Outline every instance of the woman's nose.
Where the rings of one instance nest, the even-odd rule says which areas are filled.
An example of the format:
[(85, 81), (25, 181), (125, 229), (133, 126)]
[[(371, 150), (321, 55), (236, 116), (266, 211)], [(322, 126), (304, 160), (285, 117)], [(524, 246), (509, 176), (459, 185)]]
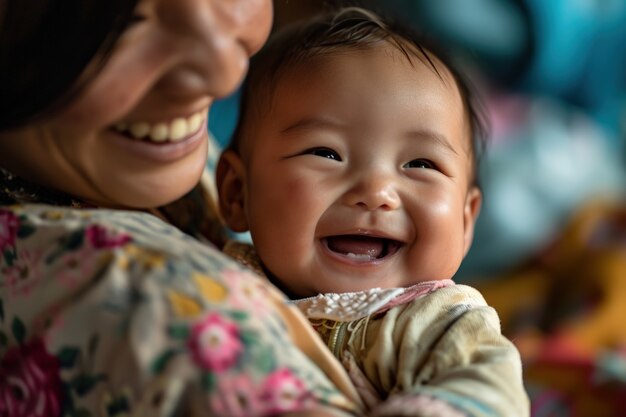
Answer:
[(272, 4), (270, 0), (161, 0), (159, 11), (159, 17), (169, 32), (177, 36), (184, 60), (179, 70), (179, 77), (185, 79), (186, 83), (194, 87), (201, 86), (212, 97), (221, 97), (229, 94), (239, 85), (247, 70), (249, 57), (261, 47), (267, 38), (271, 26), (272, 16)]
[(397, 181), (387, 175), (382, 174), (380, 175), (369, 175), (363, 176), (356, 181), (353, 187), (349, 189), (345, 196), (345, 200), (346, 204), (364, 209), (369, 211), (382, 210), (386, 211), (398, 209), (401, 205), (401, 199), (397, 187)]

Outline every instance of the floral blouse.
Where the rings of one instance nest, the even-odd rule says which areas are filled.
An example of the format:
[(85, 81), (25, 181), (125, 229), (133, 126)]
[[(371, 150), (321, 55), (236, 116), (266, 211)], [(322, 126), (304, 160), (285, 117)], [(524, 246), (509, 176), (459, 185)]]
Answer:
[(6, 179), (9, 174), (2, 172), (4, 182), (0, 183), (0, 271), (0, 417), (191, 416), (269, 416), (285, 411), (324, 409), (339, 416), (358, 414), (361, 406), (348, 378), (296, 308), (287, 304), (282, 294), (252, 273), (225, 257), (221, 252), (152, 215), (141, 212), (95, 209), (53, 195), (45, 204), (24, 203), (25, 196), (43, 196), (36, 190), (29, 194), (22, 183), (17, 186)]

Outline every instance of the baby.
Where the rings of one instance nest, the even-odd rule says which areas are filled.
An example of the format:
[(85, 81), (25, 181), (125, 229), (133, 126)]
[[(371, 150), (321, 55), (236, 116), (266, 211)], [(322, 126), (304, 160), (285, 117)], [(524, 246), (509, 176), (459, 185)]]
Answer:
[(217, 176), (221, 213), (234, 232), (250, 231), (254, 247), (231, 241), (224, 251), (265, 275), (294, 300), (349, 373), (371, 416), (529, 416), (528, 398), (524, 390), (519, 355), (512, 343), (500, 334), (499, 317), (476, 290), (451, 280), (470, 247), (482, 199), (477, 180), (477, 161), (484, 144), (483, 125), (466, 83), (442, 55), (412, 34), (361, 8), (348, 8), (291, 26), (276, 34), (252, 62), (243, 92), (241, 118), (232, 142), (219, 161)]

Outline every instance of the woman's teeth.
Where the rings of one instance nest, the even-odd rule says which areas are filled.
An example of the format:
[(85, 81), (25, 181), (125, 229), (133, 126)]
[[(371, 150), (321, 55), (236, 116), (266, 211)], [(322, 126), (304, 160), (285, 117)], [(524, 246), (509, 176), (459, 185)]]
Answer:
[(173, 142), (177, 142), (187, 137), (198, 130), (202, 125), (206, 112), (200, 111), (186, 118), (177, 118), (169, 122), (161, 122), (153, 124), (145, 122), (119, 123), (114, 126), (115, 130), (130, 136), (136, 139), (147, 139), (151, 141), (159, 143), (168, 141)]

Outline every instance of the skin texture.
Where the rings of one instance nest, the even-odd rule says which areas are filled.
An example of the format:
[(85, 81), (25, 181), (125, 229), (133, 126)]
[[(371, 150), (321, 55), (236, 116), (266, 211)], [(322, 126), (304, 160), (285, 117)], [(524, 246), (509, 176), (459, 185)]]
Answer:
[[(230, 151), (223, 154), (218, 171), (221, 208), (230, 227), (236, 231), (250, 230), (257, 251), (265, 266), (289, 295), (296, 297), (312, 296), (319, 293), (357, 291), (377, 287), (400, 287), (430, 280), (452, 278), (469, 248), (481, 202), (481, 191), (471, 184), (470, 129), (457, 86), (448, 70), (435, 59), (440, 78), (429, 65), (416, 58), (412, 64), (391, 45), (383, 43), (364, 51), (344, 50), (315, 57), (281, 75), (268, 110), (254, 122), (253, 136), (243, 138), (241, 156)], [(398, 250), (382, 258), (360, 262), (331, 250), (328, 236), (355, 235), (384, 237), (400, 242)]]
[(269, 33), (272, 16), (272, 3), (268, 0), (145, 0), (140, 2), (137, 12), (138, 21), (123, 34), (110, 59), (99, 73), (70, 105), (43, 122), (0, 134), (0, 165), (23, 177), (82, 198), (99, 206), (133, 208), (151, 208), (173, 201), (191, 189), (198, 181), (205, 163), (207, 147), (206, 117), (198, 134), (180, 146), (156, 149), (160, 145), (128, 146), (133, 140), (113, 130), (112, 126), (120, 122), (130, 123), (140, 121), (151, 123), (167, 122), (199, 112), (205, 113), (213, 100), (231, 93), (239, 84), (247, 69), (249, 56), (261, 47)]

